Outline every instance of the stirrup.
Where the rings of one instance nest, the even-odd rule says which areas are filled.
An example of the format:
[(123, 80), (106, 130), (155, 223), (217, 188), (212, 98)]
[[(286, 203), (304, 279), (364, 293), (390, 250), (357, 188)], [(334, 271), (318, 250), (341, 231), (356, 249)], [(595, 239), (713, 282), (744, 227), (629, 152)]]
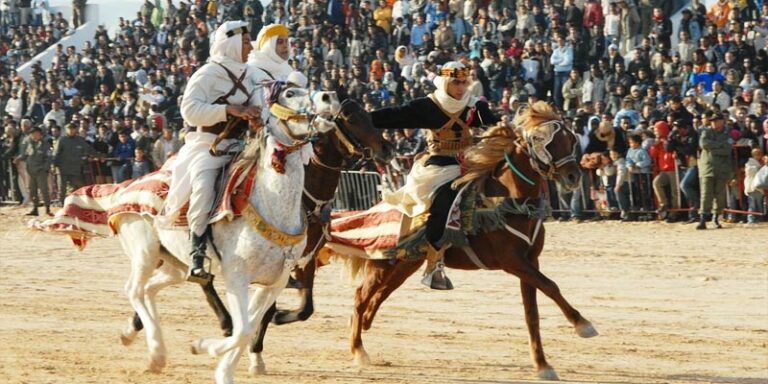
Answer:
[[(194, 258), (202, 258), (203, 260), (199, 267), (190, 266), (189, 272), (186, 280), (189, 282), (193, 282), (202, 285), (207, 285), (212, 283), (215, 276), (209, 272), (211, 268), (211, 259), (207, 256), (193, 256), (193, 265), (197, 263), (194, 262)], [(208, 269), (205, 268), (205, 263), (206, 259), (208, 262)]]
[(444, 268), (444, 264), (442, 260), (441, 260), (436, 263), (435, 268), (431, 271), (425, 271), (425, 275), (421, 281), (422, 284), (431, 288), (435, 290), (453, 290), (454, 288), (450, 280), (445, 273)]

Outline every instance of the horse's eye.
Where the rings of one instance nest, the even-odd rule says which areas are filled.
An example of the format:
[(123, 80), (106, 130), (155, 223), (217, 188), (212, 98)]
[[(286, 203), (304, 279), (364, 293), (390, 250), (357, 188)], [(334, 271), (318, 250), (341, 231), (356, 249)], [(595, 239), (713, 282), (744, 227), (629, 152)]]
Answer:
[(286, 97), (290, 98), (294, 97), (295, 94), (294, 91), (289, 90), (289, 91), (286, 92)]

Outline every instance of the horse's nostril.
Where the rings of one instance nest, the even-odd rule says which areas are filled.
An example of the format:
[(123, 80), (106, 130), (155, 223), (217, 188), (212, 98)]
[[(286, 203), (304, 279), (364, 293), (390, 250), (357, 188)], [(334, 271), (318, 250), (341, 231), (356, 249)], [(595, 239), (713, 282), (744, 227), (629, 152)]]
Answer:
[(327, 102), (325, 103), (330, 102), (330, 97), (327, 93), (322, 96), (322, 101)]

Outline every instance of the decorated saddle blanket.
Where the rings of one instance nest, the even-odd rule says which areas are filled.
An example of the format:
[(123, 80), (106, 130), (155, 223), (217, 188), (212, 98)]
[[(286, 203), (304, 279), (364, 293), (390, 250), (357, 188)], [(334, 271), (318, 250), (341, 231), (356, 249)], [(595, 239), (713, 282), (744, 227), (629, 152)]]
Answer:
[[(429, 213), (410, 218), (392, 205), (383, 202), (365, 211), (333, 213), (331, 224), (331, 237), (318, 256), (322, 262), (333, 256), (353, 257), (372, 259), (398, 259), (411, 260), (423, 257), (427, 246), (425, 226)], [(465, 185), (459, 193), (451, 206), (451, 211), (445, 224), (443, 243), (461, 247), (468, 245), (467, 236), (481, 231), (497, 230), (504, 227), (506, 216), (510, 214), (527, 215), (531, 217), (537, 217), (542, 214), (541, 208), (525, 200), (487, 198), (479, 200), (475, 188)]]
[[(75, 191), (66, 198), (63, 207), (50, 220), (30, 222), (30, 228), (69, 235), (76, 247), (84, 249), (89, 239), (96, 237), (107, 237), (117, 235), (120, 217), (127, 214), (145, 215), (154, 218), (161, 214), (171, 181), (171, 172), (164, 168), (137, 179), (128, 180), (119, 184), (98, 184), (86, 186)], [(226, 219), (230, 220), (241, 215), (247, 205), (256, 172), (256, 165), (244, 168), (233, 168), (230, 173), (219, 196), (217, 207), (211, 215), (211, 223)], [(166, 226), (182, 230), (188, 229), (186, 217), (187, 204), (176, 221)]]

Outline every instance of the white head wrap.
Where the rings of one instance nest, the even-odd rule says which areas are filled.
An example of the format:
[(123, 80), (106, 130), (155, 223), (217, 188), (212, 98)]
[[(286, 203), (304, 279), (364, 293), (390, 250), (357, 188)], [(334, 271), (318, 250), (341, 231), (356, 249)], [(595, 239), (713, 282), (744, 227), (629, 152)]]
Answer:
[(238, 33), (228, 37), (227, 33), (238, 28), (248, 28), (248, 23), (241, 21), (228, 21), (218, 27), (214, 34), (210, 49), (210, 56), (212, 60), (221, 63), (228, 59), (239, 63), (243, 63), (242, 56), (242, 33)]
[(264, 36), (268, 29), (273, 28), (274, 24), (262, 28), (257, 37), (256, 41), (253, 45), (254, 49), (250, 54), (248, 58), (248, 64), (266, 71), (276, 80), (286, 81), (289, 74), (293, 72), (293, 68), (288, 64), (287, 60), (283, 60), (276, 52), (277, 44), (277, 39), (281, 36), (272, 36), (268, 38)]
[[(454, 98), (447, 93), (447, 88), (448, 84), (453, 78), (440, 75), (434, 78), (433, 82), (436, 88), (434, 93), (442, 108), (450, 113), (454, 113), (463, 109), (469, 106), (474, 106), (477, 101), (476, 97), (472, 96), (470, 92), (466, 91), (461, 99), (458, 100)], [(463, 69), (466, 67), (459, 62), (453, 61), (443, 65), (442, 69)]]

